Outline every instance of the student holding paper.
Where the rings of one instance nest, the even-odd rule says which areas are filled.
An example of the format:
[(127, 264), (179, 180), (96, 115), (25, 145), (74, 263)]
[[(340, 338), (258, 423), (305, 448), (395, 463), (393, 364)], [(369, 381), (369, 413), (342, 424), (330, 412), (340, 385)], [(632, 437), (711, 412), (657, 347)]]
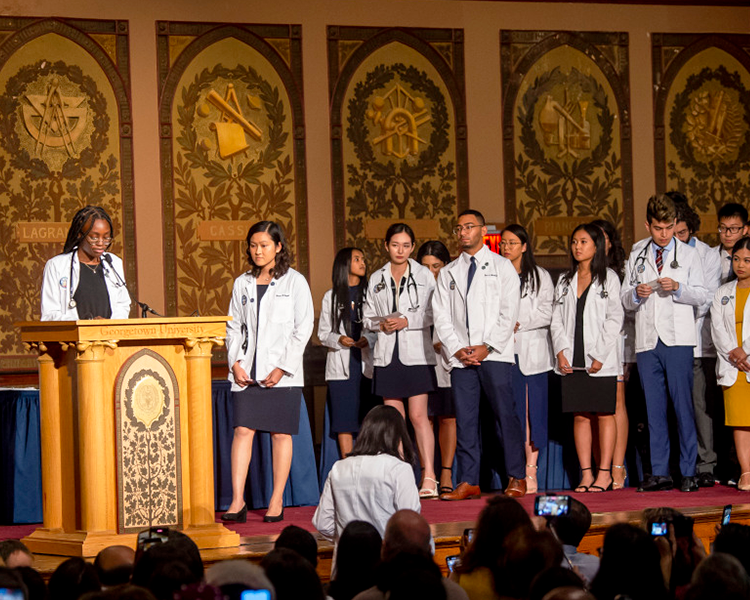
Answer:
[(396, 408), (405, 417), (404, 399), (408, 397), (408, 413), (413, 426), (424, 471), (420, 494), (420, 498), (436, 498), (438, 494), (438, 482), (435, 477), (434, 458), (434, 436), (428, 417), (428, 394), (436, 389), (435, 369), (436, 359), (430, 332), (433, 321), (431, 302), (436, 283), (429, 269), (409, 258), (415, 247), (415, 236), (408, 224), (396, 223), (388, 228), (385, 238), (385, 248), (390, 261), (373, 274), (369, 282), (364, 309), (364, 329), (377, 332), (377, 340), (373, 353), (374, 375), (374, 393), (383, 397), (385, 404)]

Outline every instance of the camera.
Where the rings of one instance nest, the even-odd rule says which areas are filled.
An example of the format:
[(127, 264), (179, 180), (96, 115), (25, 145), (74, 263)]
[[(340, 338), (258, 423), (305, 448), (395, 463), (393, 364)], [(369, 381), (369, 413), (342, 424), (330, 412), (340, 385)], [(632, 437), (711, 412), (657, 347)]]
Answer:
[(668, 534), (668, 522), (664, 521), (660, 522), (655, 522), (651, 523), (651, 529), (650, 531), (651, 535), (656, 537), (665, 536)]
[(724, 507), (722, 515), (721, 524), (722, 526), (726, 525), (730, 522), (732, 506), (733, 505), (729, 504)]
[(271, 596), (269, 590), (263, 589), (261, 590), (245, 590), (241, 592), (240, 600), (270, 600)]
[(446, 557), (446, 564), (449, 572), (453, 572), (456, 565), (460, 564), (460, 555), (451, 555)]
[(568, 514), (570, 507), (570, 496), (564, 495), (554, 496), (540, 495), (535, 498), (534, 513), (536, 516), (549, 517), (563, 516)]

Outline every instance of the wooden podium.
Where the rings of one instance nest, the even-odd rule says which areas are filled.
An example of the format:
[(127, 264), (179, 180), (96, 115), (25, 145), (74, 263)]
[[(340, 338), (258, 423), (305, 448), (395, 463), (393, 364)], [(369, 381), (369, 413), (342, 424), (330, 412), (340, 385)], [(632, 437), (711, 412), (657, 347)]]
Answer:
[(88, 557), (115, 543), (135, 547), (137, 532), (152, 525), (178, 528), (191, 537), (201, 549), (239, 546), (239, 535), (215, 522), (211, 376), (212, 347), (223, 344), (228, 317), (200, 317), (17, 323), (24, 343), (39, 354), (43, 503), (44, 524), (22, 541), (35, 553)]

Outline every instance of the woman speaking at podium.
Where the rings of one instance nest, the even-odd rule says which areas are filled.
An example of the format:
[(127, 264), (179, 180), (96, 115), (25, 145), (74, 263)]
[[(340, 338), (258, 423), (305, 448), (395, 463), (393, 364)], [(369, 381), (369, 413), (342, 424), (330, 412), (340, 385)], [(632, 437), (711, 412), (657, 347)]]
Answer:
[(125, 319), (129, 316), (131, 299), (124, 280), (122, 259), (106, 251), (111, 245), (114, 234), (111, 218), (103, 208), (96, 206), (86, 206), (78, 211), (73, 218), (64, 244), (63, 253), (52, 258), (45, 264), (41, 297), (41, 321), (61, 321), (102, 318)]

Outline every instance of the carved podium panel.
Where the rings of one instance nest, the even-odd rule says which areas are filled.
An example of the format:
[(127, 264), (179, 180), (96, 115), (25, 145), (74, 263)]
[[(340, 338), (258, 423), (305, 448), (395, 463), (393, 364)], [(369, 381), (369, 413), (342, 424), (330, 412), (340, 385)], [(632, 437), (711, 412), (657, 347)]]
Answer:
[(93, 556), (111, 544), (135, 545), (137, 532), (152, 525), (179, 528), (203, 548), (239, 546), (239, 536), (215, 521), (211, 395), (211, 355), (213, 346), (224, 344), (226, 317), (203, 317), (18, 323), (23, 342), (39, 354), (44, 524), (23, 540), (33, 552), (73, 556)]

